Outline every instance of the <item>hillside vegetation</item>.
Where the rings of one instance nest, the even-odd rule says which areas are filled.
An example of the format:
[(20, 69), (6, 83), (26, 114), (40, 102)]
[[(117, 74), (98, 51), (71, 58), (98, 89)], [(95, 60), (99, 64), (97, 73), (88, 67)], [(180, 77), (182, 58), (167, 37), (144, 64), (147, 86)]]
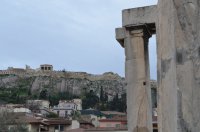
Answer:
[[(112, 110), (125, 111), (125, 82), (124, 78), (121, 77), (116, 74), (110, 72), (102, 75), (95, 75), (87, 74), (84, 76), (80, 76), (79, 74), (75, 74), (71, 76), (55, 76), (43, 74), (35, 76), (33, 75), (0, 75), (0, 100), (4, 102), (11, 103), (25, 103), (29, 99), (45, 99), (49, 100), (52, 106), (57, 105), (59, 100), (67, 100), (75, 98), (81, 98), (83, 101), (83, 108), (95, 108), (103, 110), (108, 110), (108, 109)], [(123, 103), (124, 105), (119, 105)]]

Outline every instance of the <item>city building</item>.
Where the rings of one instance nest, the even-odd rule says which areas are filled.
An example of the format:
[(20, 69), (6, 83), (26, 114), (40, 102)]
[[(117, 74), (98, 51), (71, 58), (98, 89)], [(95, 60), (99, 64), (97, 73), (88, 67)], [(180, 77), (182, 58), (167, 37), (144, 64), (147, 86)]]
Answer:
[(59, 117), (61, 117), (66, 118), (71, 116), (74, 112), (78, 110), (77, 107), (78, 109), (78, 105), (72, 101), (60, 100), (58, 106), (54, 106), (53, 108), (53, 112), (57, 113)]
[(48, 124), (48, 132), (65, 132), (71, 128), (72, 123), (73, 122), (68, 120), (57, 118), (53, 118), (55, 119), (47, 119), (43, 121), (47, 124)]

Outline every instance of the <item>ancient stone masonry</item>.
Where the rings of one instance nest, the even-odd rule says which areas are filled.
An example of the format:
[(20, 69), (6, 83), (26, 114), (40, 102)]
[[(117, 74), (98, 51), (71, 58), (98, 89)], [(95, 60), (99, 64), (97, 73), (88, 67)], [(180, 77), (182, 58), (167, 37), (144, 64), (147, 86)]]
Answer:
[[(148, 83), (149, 77), (148, 46), (148, 38), (155, 33), (157, 34), (157, 59), (158, 73), (157, 71), (158, 79), (158, 90), (159, 94), (158, 99), (159, 104), (158, 109), (159, 132), (199, 132), (200, 128), (200, 82), (200, 12), (200, 0), (159, 0), (158, 5), (156, 6), (143, 7), (123, 10), (122, 14), (123, 22), (122, 28), (116, 28), (116, 38), (125, 49), (126, 59), (126, 75), (128, 98), (128, 114), (129, 132), (133, 132), (138, 129), (136, 132), (146, 132), (151, 131), (150, 123), (152, 119), (144, 118), (144, 114), (151, 116), (149, 100), (149, 92), (144, 93), (140, 91), (148, 91), (149, 87)], [(140, 111), (140, 104), (145, 101), (139, 99), (145, 95), (146, 99), (146, 103), (142, 103), (143, 111)], [(138, 118), (141, 120), (148, 121), (143, 124), (137, 122)], [(147, 130), (139, 130), (139, 128), (147, 128)]]
[(48, 64), (42, 64), (44, 65), (40, 65), (40, 70), (43, 71), (53, 71), (53, 66)]

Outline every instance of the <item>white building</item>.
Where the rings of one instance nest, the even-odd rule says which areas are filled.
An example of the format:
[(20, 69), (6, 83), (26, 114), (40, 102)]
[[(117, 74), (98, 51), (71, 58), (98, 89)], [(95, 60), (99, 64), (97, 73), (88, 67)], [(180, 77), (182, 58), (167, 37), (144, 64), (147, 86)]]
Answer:
[(61, 102), (60, 100), (58, 106), (54, 106), (53, 111), (53, 112), (57, 113), (59, 117), (64, 117), (62, 118), (66, 117), (70, 117), (74, 112), (78, 110), (77, 107), (78, 109), (78, 105), (72, 101), (61, 100)]

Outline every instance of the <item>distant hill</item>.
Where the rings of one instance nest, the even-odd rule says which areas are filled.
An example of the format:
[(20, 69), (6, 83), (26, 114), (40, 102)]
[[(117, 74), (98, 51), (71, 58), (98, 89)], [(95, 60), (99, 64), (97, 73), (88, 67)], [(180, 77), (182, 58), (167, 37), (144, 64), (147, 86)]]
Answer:
[[(1, 102), (16, 103), (24, 103), (28, 99), (45, 99), (50, 101), (51, 105), (56, 105), (59, 100), (66, 100), (75, 98), (79, 98), (83, 99), (83, 108), (95, 107), (104, 110), (110, 109), (115, 110), (121, 106), (120, 111), (125, 111), (126, 107), (126, 91), (125, 87), (126, 85), (124, 77), (120, 77), (119, 75), (112, 72), (107, 72), (103, 74), (99, 75), (89, 74), (85, 72), (73, 72), (62, 70), (64, 71), (52, 71), (20, 70), (16, 69), (11, 71), (4, 71), (0, 72), (0, 98)], [(156, 90), (157, 86), (156, 81), (151, 81), (151, 88), (155, 88), (152, 91), (153, 103), (156, 107)]]
[(116, 74), (112, 73), (113, 72), (108, 72), (101, 75), (96, 75), (90, 74), (83, 72), (73, 72), (61, 71), (57, 71), (43, 72), (40, 71), (36, 72), (29, 72), (21, 74), (14, 74), (0, 75), (0, 99), (4, 100), (9, 102), (10, 99), (7, 100), (8, 97), (10, 97), (12, 103), (12, 97), (17, 97), (21, 99), (36, 98), (38, 98), (42, 91), (46, 91), (48, 95), (54, 95), (60, 93), (69, 93), (74, 96), (81, 96), (84, 92), (88, 92), (92, 90), (97, 96), (100, 96), (100, 89), (104, 89), (103, 90), (108, 96), (109, 100), (113, 98), (117, 93), (120, 97), (120, 95), (125, 92), (125, 79)]

